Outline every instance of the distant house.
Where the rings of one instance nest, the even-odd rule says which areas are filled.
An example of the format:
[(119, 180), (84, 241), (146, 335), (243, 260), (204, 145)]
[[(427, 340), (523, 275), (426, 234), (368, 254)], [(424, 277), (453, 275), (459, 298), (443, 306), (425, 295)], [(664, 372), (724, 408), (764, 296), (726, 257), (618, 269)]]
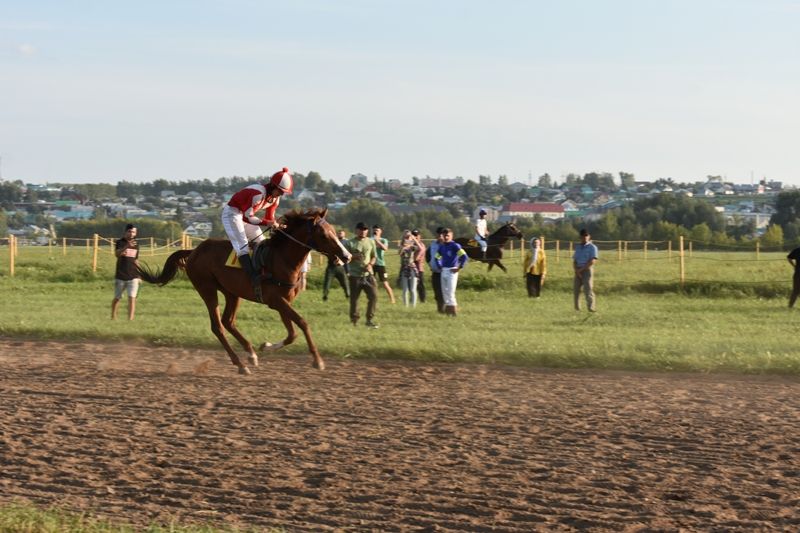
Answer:
[(357, 173), (352, 175), (348, 181), (348, 185), (354, 190), (358, 191), (364, 188), (368, 185), (368, 178), (365, 174)]
[(193, 237), (207, 238), (211, 234), (212, 228), (212, 224), (209, 222), (197, 222), (190, 225), (184, 229), (185, 233)]
[(550, 203), (539, 203), (517, 202), (512, 202), (502, 207), (500, 215), (503, 219), (522, 218), (531, 218), (537, 215), (551, 219), (560, 219), (565, 217), (565, 210), (562, 204)]
[(453, 188), (464, 185), (464, 179), (460, 177), (455, 178), (425, 178), (420, 180), (420, 187), (425, 189), (436, 188)]
[(57, 209), (45, 211), (45, 215), (55, 218), (57, 221), (80, 220), (90, 220), (94, 215), (94, 207), (88, 206), (73, 205), (67, 210)]
[(307, 200), (314, 201), (316, 200), (316, 196), (314, 192), (308, 189), (303, 189), (300, 193), (296, 195), (295, 200), (300, 201)]

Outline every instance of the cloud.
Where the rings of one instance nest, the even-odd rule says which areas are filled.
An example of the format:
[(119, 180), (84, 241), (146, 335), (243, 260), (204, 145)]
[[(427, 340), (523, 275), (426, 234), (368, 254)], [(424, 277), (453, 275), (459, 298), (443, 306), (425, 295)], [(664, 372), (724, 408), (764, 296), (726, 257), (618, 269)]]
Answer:
[(36, 47), (28, 43), (24, 43), (17, 46), (17, 50), (22, 56), (29, 57), (34, 56), (37, 52)]

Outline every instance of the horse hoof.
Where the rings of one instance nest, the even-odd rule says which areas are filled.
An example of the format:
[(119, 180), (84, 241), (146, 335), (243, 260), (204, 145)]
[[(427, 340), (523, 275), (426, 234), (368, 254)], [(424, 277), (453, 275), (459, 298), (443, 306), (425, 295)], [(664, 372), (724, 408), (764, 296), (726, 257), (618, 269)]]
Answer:
[(285, 343), (281, 342), (274, 344), (268, 342), (264, 342), (259, 348), (260, 351), (265, 352), (263, 351), (268, 351), (269, 352), (278, 350), (283, 347)]
[(239, 367), (239, 372), (237, 372), (241, 375), (249, 375), (252, 373), (251, 372), (248, 367), (243, 366), (241, 367)]
[(255, 353), (251, 353), (248, 357), (248, 361), (251, 366), (258, 367), (259, 365), (259, 361), (257, 356)]
[(321, 361), (316, 361), (312, 362), (312, 367), (321, 371), (325, 370), (325, 364), (324, 362), (320, 360)]

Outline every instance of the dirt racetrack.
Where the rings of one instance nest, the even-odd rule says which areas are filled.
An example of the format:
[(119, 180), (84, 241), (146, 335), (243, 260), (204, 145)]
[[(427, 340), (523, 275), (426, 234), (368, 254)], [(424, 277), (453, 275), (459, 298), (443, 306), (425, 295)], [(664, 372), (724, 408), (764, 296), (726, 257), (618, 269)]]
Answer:
[(89, 511), (123, 522), (139, 524), (176, 519), (183, 523), (212, 523), (253, 528), (283, 527), (290, 531), (353, 530), (461, 531), (602, 530), (800, 530), (800, 380), (795, 378), (649, 374), (525, 369), (499, 366), (329, 360), (326, 372), (311, 370), (308, 357), (264, 357), (252, 376), (239, 377), (222, 352), (137, 346), (0, 339), (0, 503), (23, 501)]

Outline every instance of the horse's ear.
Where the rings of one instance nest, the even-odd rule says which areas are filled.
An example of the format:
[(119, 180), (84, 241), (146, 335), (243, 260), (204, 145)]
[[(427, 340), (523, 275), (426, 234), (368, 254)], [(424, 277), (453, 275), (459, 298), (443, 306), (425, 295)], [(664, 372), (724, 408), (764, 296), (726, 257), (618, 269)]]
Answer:
[(328, 212), (328, 208), (327, 207), (323, 209), (320, 214), (320, 218), (326, 218)]

